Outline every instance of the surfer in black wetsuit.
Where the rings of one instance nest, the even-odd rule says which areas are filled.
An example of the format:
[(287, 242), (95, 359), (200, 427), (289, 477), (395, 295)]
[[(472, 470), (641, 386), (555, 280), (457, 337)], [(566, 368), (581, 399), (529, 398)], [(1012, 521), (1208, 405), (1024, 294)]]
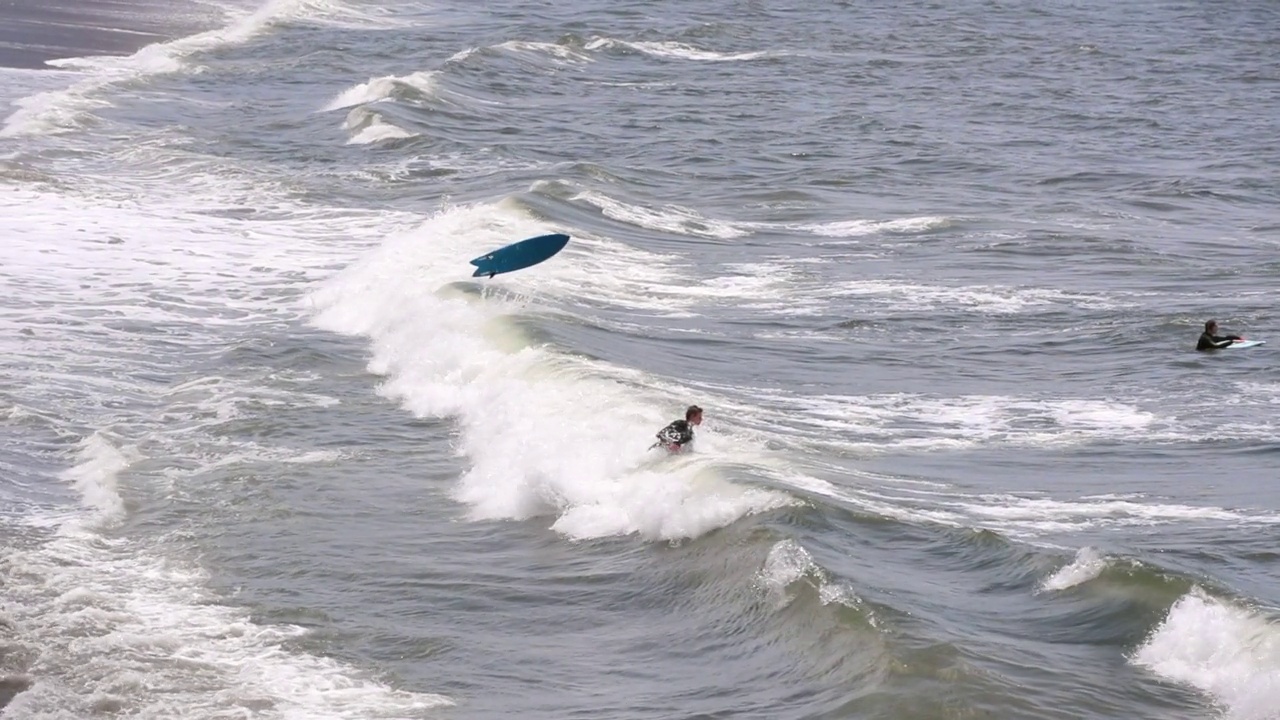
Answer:
[(658, 441), (652, 447), (662, 446), (670, 453), (680, 452), (691, 443), (694, 437), (693, 427), (701, 423), (703, 411), (696, 405), (691, 405), (686, 410), (684, 419), (673, 421), (657, 433)]
[(1234, 335), (1229, 335), (1219, 336), (1216, 334), (1218, 327), (1215, 320), (1210, 320), (1205, 323), (1204, 331), (1199, 338), (1196, 349), (1200, 351), (1224, 348), (1229, 346), (1235, 342), (1241, 341), (1244, 338)]

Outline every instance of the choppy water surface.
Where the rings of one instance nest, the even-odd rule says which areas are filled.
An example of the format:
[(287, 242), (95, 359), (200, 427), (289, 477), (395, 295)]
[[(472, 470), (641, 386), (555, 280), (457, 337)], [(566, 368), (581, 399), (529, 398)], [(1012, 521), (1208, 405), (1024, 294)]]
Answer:
[[(206, 31), (121, 56), (65, 60), (46, 70), (0, 70), (0, 249), (3, 453), (0, 457), (0, 695), (3, 717), (278, 718), (1279, 718), (1276, 543), (1280, 522), (1277, 347), (1280, 12), (1271, 4), (870, 5), (776, 6), (763, 3), (382, 4), (286, 1), (229, 10)], [(574, 236), (560, 257), (522, 273), (472, 280), (467, 260), (508, 242), (551, 231)], [(666, 458), (648, 450), (654, 432), (694, 401), (707, 410), (693, 454)], [(1207, 318), (1268, 345), (1204, 355), (1190, 349)]]

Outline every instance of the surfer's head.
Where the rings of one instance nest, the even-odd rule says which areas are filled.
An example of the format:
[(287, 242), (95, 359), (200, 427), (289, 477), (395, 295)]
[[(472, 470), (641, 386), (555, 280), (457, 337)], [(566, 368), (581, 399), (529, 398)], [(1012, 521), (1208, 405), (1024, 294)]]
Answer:
[(685, 415), (685, 420), (692, 424), (697, 425), (701, 423), (703, 411), (698, 405), (692, 405), (687, 408)]
[(1217, 329), (1217, 325), (1216, 320), (1211, 319), (1206, 322), (1204, 327), (1206, 332), (1213, 333)]

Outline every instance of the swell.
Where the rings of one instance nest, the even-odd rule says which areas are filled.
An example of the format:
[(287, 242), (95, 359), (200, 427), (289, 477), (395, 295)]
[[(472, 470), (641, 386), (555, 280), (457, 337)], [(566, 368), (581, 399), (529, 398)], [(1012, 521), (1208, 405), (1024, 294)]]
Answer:
[[(1137, 693), (1153, 711), (1168, 701), (1144, 679), (1148, 671), (1195, 688), (1232, 707), (1232, 716), (1254, 718), (1275, 695), (1263, 680), (1278, 664), (1264, 649), (1278, 639), (1269, 614), (1214, 579), (1160, 565), (1148, 558), (1084, 546), (1076, 551), (1015, 541), (993, 531), (907, 521), (820, 504), (770, 519), (773, 544), (761, 569), (765, 593), (792, 632), (823, 634), (821, 627), (845, 627), (844, 633), (876, 628), (874, 660), (862, 654), (870, 645), (865, 637), (858, 646), (815, 644), (837, 655), (857, 657), (863, 668), (841, 706), (847, 711), (889, 707), (942, 716), (959, 708), (1005, 715), (1063, 717), (1124, 712)], [(1132, 687), (1105, 687), (1089, 681), (1094, 665), (1118, 653), (1130, 662), (1123, 675), (1132, 679)], [(1027, 667), (1046, 667), (1056, 662), (1053, 677), (1043, 677), (1035, 699), (1016, 690)], [(848, 557), (830, 538), (844, 535), (859, 549), (859, 557)], [(935, 705), (925, 698), (943, 693), (952, 699)], [(1228, 658), (1226, 667), (1217, 665), (1213, 657)]]

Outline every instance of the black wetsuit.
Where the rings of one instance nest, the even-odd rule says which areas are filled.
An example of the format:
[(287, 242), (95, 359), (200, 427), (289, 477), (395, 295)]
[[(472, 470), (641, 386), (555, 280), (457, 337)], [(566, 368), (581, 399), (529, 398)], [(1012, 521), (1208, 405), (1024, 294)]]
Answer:
[(673, 452), (681, 450), (686, 445), (692, 441), (694, 436), (693, 427), (688, 421), (682, 419), (674, 421), (657, 433), (658, 444)]
[(1207, 350), (1224, 348), (1241, 339), (1239, 336), (1216, 336), (1205, 330), (1199, 338), (1196, 349), (1200, 351)]

